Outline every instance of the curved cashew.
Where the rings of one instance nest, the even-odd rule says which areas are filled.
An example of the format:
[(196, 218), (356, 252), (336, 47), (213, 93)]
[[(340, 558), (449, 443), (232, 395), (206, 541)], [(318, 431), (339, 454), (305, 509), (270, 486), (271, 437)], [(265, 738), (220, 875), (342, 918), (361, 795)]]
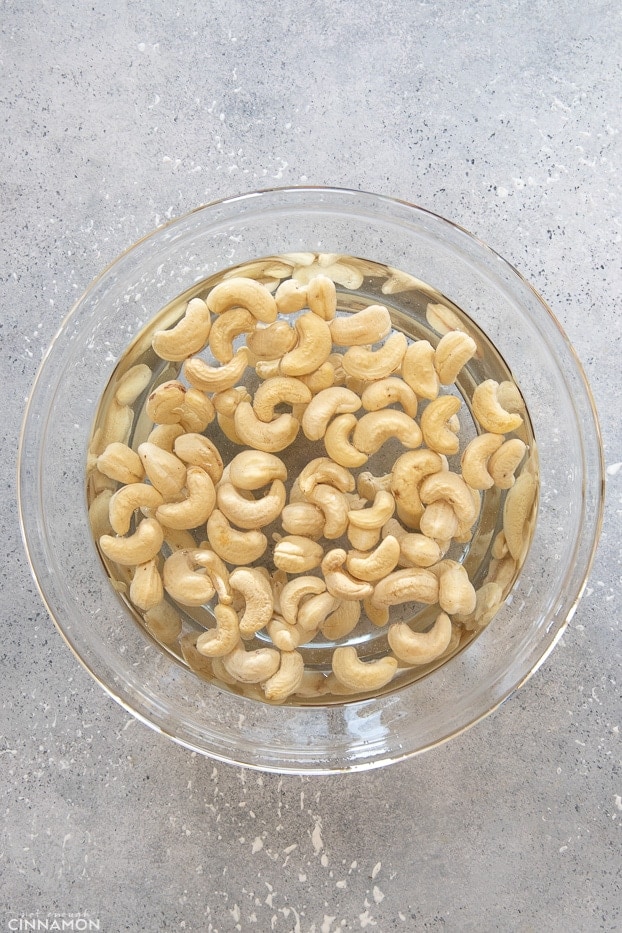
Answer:
[(230, 605), (233, 601), (229, 578), (229, 573), (222, 559), (212, 550), (208, 548), (203, 544), (197, 549), (193, 549), (193, 559), (195, 563), (204, 568), (213, 586), (221, 604)]
[(182, 409), (182, 416), (179, 423), (185, 431), (202, 433), (215, 418), (215, 410), (211, 400), (203, 391), (193, 388), (187, 390)]
[(267, 632), (274, 646), (283, 651), (293, 651), (301, 645), (314, 637), (316, 633), (306, 632), (298, 625), (291, 625), (275, 614), (270, 620), (267, 626)]
[(452, 330), (462, 330), (463, 326), (462, 322), (456, 313), (446, 305), (438, 303), (429, 303), (426, 308), (426, 318), (430, 326), (443, 335)]
[(304, 660), (300, 652), (294, 651), (282, 651), (279, 669), (262, 684), (266, 699), (272, 702), (281, 702), (298, 690), (302, 683), (304, 674)]
[(176, 641), (180, 634), (182, 629), (182, 623), (180, 615), (166, 599), (162, 599), (158, 604), (145, 611), (144, 616), (145, 623), (148, 630), (157, 640), (166, 644), (172, 644)]
[[(213, 661), (197, 651), (196, 645), (198, 638), (197, 632), (180, 636), (179, 645), (182, 656), (189, 668), (195, 673), (204, 678), (211, 679), (216, 676), (213, 667)], [(234, 683), (232, 679), (226, 682)]]
[(467, 615), (474, 611), (476, 603), (476, 593), (465, 568), (462, 564), (452, 560), (443, 560), (433, 568), (433, 572), (439, 577), (439, 590), (438, 601), (442, 610), (450, 615), (459, 614)]
[(235, 409), (234, 420), (235, 429), (243, 443), (256, 449), (268, 452), (278, 452), (289, 446), (295, 439), (298, 433), (300, 425), (299, 421), (290, 414), (286, 413), (279, 415), (275, 420), (268, 423), (259, 419), (250, 403), (242, 400)]
[(500, 383), (496, 393), (497, 399), (502, 407), (508, 412), (515, 413), (525, 411), (525, 403), (515, 383), (508, 380)]
[(414, 632), (406, 623), (397, 623), (389, 627), (387, 638), (391, 649), (398, 658), (408, 664), (424, 664), (434, 661), (446, 651), (451, 639), (452, 627), (450, 618), (442, 611), (437, 617), (431, 629), (425, 633)]
[(358, 422), (355, 414), (342, 414), (334, 418), (327, 426), (324, 437), (324, 443), (326, 451), (330, 458), (344, 467), (355, 468), (361, 466), (367, 462), (368, 454), (358, 450), (349, 439)]
[(441, 549), (437, 541), (422, 534), (408, 533), (399, 538), (400, 550), (400, 556), (413, 566), (424, 567), (430, 567), (435, 564), (441, 559), (442, 555)]
[(448, 423), (461, 407), (461, 402), (458, 397), (450, 395), (444, 395), (428, 403), (421, 416), (420, 423), (424, 441), (429, 448), (440, 454), (451, 455), (456, 454), (459, 449), (459, 440), (457, 436), (451, 429)]
[(131, 406), (147, 387), (153, 375), (150, 367), (145, 364), (137, 364), (129, 369), (121, 378), (117, 384), (114, 396), (116, 402), (122, 407)]
[(294, 502), (286, 505), (283, 509), (281, 516), (282, 525), (285, 532), (291, 535), (303, 535), (310, 538), (320, 538), (323, 534), (325, 521), (323, 512), (314, 503), (304, 502)]
[(351, 646), (339, 647), (334, 650), (332, 660), (332, 669), (336, 678), (343, 686), (356, 691), (366, 691), (377, 690), (388, 684), (392, 679), (397, 669), (397, 660), (389, 656), (368, 662), (364, 662), (359, 659), (355, 648)]
[(107, 445), (103, 452), (98, 456), (96, 461), (97, 469), (106, 476), (124, 484), (131, 484), (140, 482), (144, 476), (144, 471), (139, 455), (127, 445), (119, 442), (114, 442)]
[(361, 417), (353, 432), (353, 443), (356, 448), (369, 455), (375, 453), (390, 437), (396, 437), (404, 446), (412, 449), (419, 447), (422, 441), (422, 434), (415, 420), (403, 411), (388, 409), (370, 412)]
[(177, 422), (173, 424), (156, 424), (147, 437), (147, 442), (155, 445), (172, 453), (176, 439), (185, 433), (181, 424)]
[(249, 349), (244, 346), (239, 348), (230, 361), (217, 367), (212, 367), (199, 357), (192, 357), (186, 360), (183, 369), (185, 377), (194, 388), (204, 391), (217, 393), (233, 387), (243, 375), (249, 363)]
[(377, 492), (381, 490), (390, 491), (391, 485), (392, 473), (388, 473), (380, 476), (375, 476), (370, 472), (366, 471), (359, 474), (357, 478), (357, 491), (360, 496), (368, 501), (373, 501)]
[(400, 520), (409, 527), (414, 528), (418, 527), (424, 509), (419, 496), (419, 487), (422, 481), (426, 476), (440, 471), (443, 467), (441, 457), (433, 451), (422, 449), (404, 453), (395, 462), (390, 482), (390, 488), (395, 499), (397, 514)]
[(205, 522), (214, 508), (216, 500), (216, 494), (214, 485), (209, 475), (201, 467), (189, 466), (186, 472), (186, 486), (187, 494), (186, 498), (179, 502), (164, 503), (156, 509), (156, 518), (168, 527), (179, 530), (195, 528)]
[(174, 440), (173, 449), (176, 456), (186, 464), (199, 467), (207, 473), (215, 484), (221, 479), (223, 471), (223, 461), (217, 447), (206, 437), (200, 433), (190, 432), (181, 435)]
[(293, 405), (298, 404), (308, 405), (312, 398), (311, 390), (297, 378), (288, 376), (276, 376), (265, 380), (256, 390), (252, 405), (256, 416), (264, 422), (271, 422), (274, 417), (274, 410), (277, 405), (284, 403)]
[(200, 548), (184, 548), (183, 550), (175, 551), (166, 558), (162, 572), (164, 588), (171, 597), (183, 606), (201, 606), (212, 598), (216, 591), (210, 578), (203, 569), (197, 571), (195, 558)]
[(316, 596), (326, 591), (326, 583), (318, 577), (306, 576), (299, 577), (286, 583), (281, 592), (279, 599), (282, 617), (291, 625), (295, 625), (298, 620), (298, 613), (300, 605), (305, 596)]
[(360, 618), (361, 612), (361, 605), (359, 601), (349, 600), (342, 600), (335, 610), (324, 620), (320, 627), (323, 635), (328, 639), (334, 641), (344, 637), (354, 630)]
[(207, 520), (207, 536), (211, 547), (225, 562), (238, 566), (253, 563), (263, 555), (268, 545), (268, 540), (262, 532), (255, 530), (245, 532), (231, 527), (223, 513), (215, 508)]
[(292, 279), (289, 279), (282, 282), (278, 287), (274, 295), (277, 306), (278, 312), (285, 315), (297, 312), (307, 307), (307, 286)]
[(394, 536), (386, 536), (371, 554), (358, 551), (350, 551), (347, 556), (346, 567), (353, 577), (369, 582), (376, 582), (392, 571), (397, 565), (400, 555), (400, 543)]
[(161, 494), (166, 499), (174, 498), (185, 485), (186, 477), (186, 467), (175, 455), (149, 442), (140, 444), (137, 451), (148, 479)]
[(98, 451), (103, 450), (107, 444), (115, 442), (126, 443), (130, 434), (134, 417), (132, 408), (128, 405), (122, 405), (115, 399), (113, 399), (107, 412), (101, 432), (101, 445)]
[[(93, 536), (97, 541), (103, 534), (109, 534), (113, 529), (110, 521), (109, 506), (113, 493), (111, 489), (104, 489), (91, 501), (88, 512), (89, 522)], [(129, 522), (126, 531), (129, 530)]]
[(422, 503), (429, 504), (442, 500), (448, 502), (452, 507), (459, 521), (470, 527), (477, 517), (478, 512), (472, 492), (460, 475), (449, 471), (442, 470), (426, 477), (422, 482), (419, 491)]
[(355, 393), (345, 387), (337, 386), (332, 386), (319, 392), (309, 401), (302, 419), (302, 426), (305, 436), (310, 440), (319, 440), (325, 435), (327, 427), (331, 419), (336, 415), (358, 411), (361, 406), (361, 400)]
[(485, 431), (498, 434), (504, 434), (516, 430), (524, 421), (518, 413), (510, 413), (501, 406), (497, 394), (500, 385), (495, 381), (490, 379), (479, 384), (474, 390), (472, 400), (472, 414)]
[(386, 307), (379, 305), (372, 305), (357, 312), (337, 317), (331, 322), (330, 327), (333, 344), (346, 347), (372, 345), (384, 339), (391, 332), (391, 320), (390, 315)]
[(501, 489), (510, 489), (515, 483), (514, 473), (523, 459), (527, 448), (525, 443), (517, 437), (504, 442), (491, 457), (488, 463), (488, 471), (496, 486)]
[(259, 683), (266, 680), (276, 673), (280, 664), (281, 655), (278, 650), (271, 648), (262, 648), (254, 650), (246, 650), (241, 640), (232, 651), (222, 659), (226, 671), (239, 682), (246, 683)]
[(281, 459), (267, 452), (255, 450), (245, 450), (236, 455), (229, 463), (229, 476), (231, 483), (239, 489), (250, 490), (256, 490), (275, 480), (283, 481), (287, 479), (287, 468)]
[(192, 534), (187, 530), (180, 530), (172, 529), (164, 525), (163, 529), (164, 533), (164, 541), (171, 552), (182, 549), (194, 549), (196, 546), (196, 541)]
[(385, 523), (393, 514), (395, 507), (395, 501), (390, 492), (381, 489), (376, 494), (374, 498), (373, 503), (370, 507), (358, 509), (353, 509), (348, 512), (349, 525), (365, 530), (377, 530), (379, 534), (382, 527)]
[(503, 603), (503, 588), (496, 582), (487, 582), (480, 589), (476, 591), (476, 600), (475, 607), (472, 612), (466, 615), (457, 615), (456, 619), (462, 623), (467, 630), (471, 631), (477, 628), (482, 628), (488, 625)]
[(293, 349), (297, 342), (297, 334), (290, 324), (282, 320), (277, 320), (273, 323), (263, 327), (259, 327), (247, 337), (246, 344), (257, 361), (261, 360), (262, 362), (273, 361), (278, 362), (284, 354)]
[(416, 394), (403, 379), (394, 376), (390, 376), (368, 385), (363, 392), (361, 399), (363, 407), (368, 411), (377, 411), (397, 403), (401, 405), (404, 412), (412, 418), (417, 415), (418, 400)]
[(300, 316), (295, 323), (295, 327), (298, 337), (298, 345), (284, 355), (281, 359), (280, 369), (284, 375), (299, 376), (313, 372), (327, 360), (332, 348), (332, 340), (329, 325), (320, 317), (312, 312), (309, 312)]
[(272, 617), (274, 605), (271, 583), (258, 568), (248, 567), (237, 567), (230, 575), (229, 582), (232, 590), (242, 595), (245, 603), (245, 610), (239, 622), (239, 633), (242, 638), (249, 638), (267, 625)]
[(216, 413), (232, 418), (238, 405), (243, 401), (251, 401), (251, 396), (243, 385), (223, 390), (214, 394), (212, 398)]
[(401, 374), (403, 379), (419, 398), (433, 400), (437, 398), (440, 388), (438, 375), (434, 366), (435, 350), (427, 340), (418, 340), (409, 346), (404, 355), (401, 370)]
[(148, 417), (156, 424), (178, 424), (183, 414), (183, 404), (187, 390), (183, 384), (176, 380), (169, 380), (159, 385), (148, 397), (145, 410)]
[(489, 489), (495, 484), (488, 467), (490, 457), (503, 445), (503, 435), (488, 433), (484, 433), (473, 438), (466, 447), (461, 458), (461, 466), (463, 479), (471, 488), (480, 490)]
[(223, 657), (235, 649), (239, 641), (239, 629), (237, 613), (231, 606), (217, 604), (214, 609), (214, 613), (217, 624), (216, 628), (199, 634), (196, 644), (197, 651), (201, 654), (208, 657)]
[(258, 359), (255, 363), (255, 371), (259, 379), (263, 380), (281, 375), (280, 368), (280, 359), (270, 360), (264, 360)]
[(310, 597), (300, 605), (297, 617), (297, 623), (304, 632), (317, 634), (320, 626), (335, 608), (337, 604), (337, 599), (327, 591)]
[[(223, 364), (229, 363), (234, 357), (233, 341), (242, 333), (251, 334), (256, 325), (256, 319), (249, 311), (243, 308), (237, 307), (224, 312), (214, 320), (209, 335), (209, 346), (214, 358)], [(246, 345), (250, 346), (248, 338)]]
[(434, 365), (439, 377), (440, 383), (444, 385), (452, 384), (456, 379), (461, 369), (477, 352), (477, 344), (468, 334), (458, 330), (452, 330), (443, 336), (436, 348), (434, 359)]
[(437, 541), (442, 548), (441, 542), (448, 542), (457, 534), (459, 522), (455, 512), (450, 503), (441, 499), (427, 506), (420, 519), (420, 530), (427, 537)]
[(514, 560), (520, 562), (524, 555), (525, 549), (529, 539), (528, 531), (531, 520), (537, 493), (537, 481), (533, 475), (523, 471), (514, 484), (508, 491), (504, 505), (503, 520), (503, 529), (509, 553)]
[(373, 593), (372, 596), (366, 598), (363, 602), (363, 607), (369, 621), (377, 627), (383, 627), (388, 624), (390, 617), (390, 612), (388, 606), (376, 606), (373, 602)]
[(435, 604), (438, 600), (439, 585), (437, 577), (431, 571), (420, 568), (408, 568), (394, 571), (375, 585), (371, 602), (375, 607), (386, 607), (412, 601), (428, 604)]
[(302, 375), (298, 377), (310, 390), (313, 396), (321, 391), (334, 385), (335, 377), (334, 369), (328, 360), (311, 373)]
[(159, 330), (154, 333), (152, 341), (153, 350), (160, 358), (170, 361), (182, 361), (192, 355), (201, 351), (207, 343), (210, 332), (211, 322), (210, 312), (205, 302), (199, 298), (193, 298), (188, 303), (184, 315), (174, 327), (168, 330)]
[(341, 537), (346, 531), (348, 524), (349, 505), (344, 493), (326, 484), (321, 483), (313, 487), (307, 498), (322, 510), (325, 519), (324, 532), (324, 537), (330, 540)]
[(113, 494), (109, 502), (109, 511), (110, 525), (117, 535), (125, 535), (129, 530), (132, 518), (136, 510), (140, 508), (156, 508), (164, 503), (163, 497), (156, 488), (145, 483), (134, 483), (122, 487)]
[(220, 314), (233, 307), (246, 309), (259, 321), (270, 323), (276, 320), (278, 311), (275, 299), (265, 286), (253, 279), (239, 276), (222, 281), (212, 288), (207, 297), (206, 302), (210, 310), (216, 314)]
[(143, 519), (138, 526), (134, 534), (126, 537), (115, 537), (108, 535), (102, 535), (99, 540), (100, 548), (109, 559), (123, 566), (136, 566), (150, 561), (158, 554), (164, 539), (163, 531), (158, 521), (151, 519)]
[(400, 368), (407, 346), (407, 339), (404, 334), (397, 332), (388, 337), (382, 347), (376, 351), (367, 349), (361, 346), (351, 346), (343, 356), (343, 368), (348, 375), (370, 382), (384, 378), (389, 376)]
[(162, 581), (156, 558), (152, 559), (136, 566), (134, 572), (130, 586), (129, 593), (130, 600), (139, 608), (145, 611), (152, 609), (162, 601), (164, 593)]
[(272, 481), (268, 492), (258, 499), (244, 497), (232, 483), (221, 481), (216, 492), (218, 507), (228, 520), (243, 529), (256, 529), (272, 523), (281, 513), (286, 501), (287, 494), (283, 482), (277, 479)]
[(323, 319), (330, 322), (335, 317), (337, 305), (336, 289), (333, 281), (325, 275), (320, 274), (311, 279), (307, 286), (307, 301), (309, 309)]
[(334, 549), (326, 553), (321, 565), (326, 588), (330, 594), (341, 600), (355, 600), (360, 601), (373, 593), (373, 587), (371, 583), (356, 580), (346, 572), (342, 568), (346, 561), (347, 557), (346, 551), (342, 549)]
[(351, 492), (355, 486), (355, 482), (351, 473), (345, 468), (328, 458), (320, 457), (312, 460), (302, 470), (298, 478), (299, 487), (304, 496), (308, 496), (317, 485), (321, 483), (329, 485), (341, 492)]
[(280, 539), (273, 549), (273, 561), (276, 567), (289, 573), (301, 573), (313, 569), (319, 565), (323, 557), (324, 551), (321, 545), (307, 537), (299, 535), (289, 535)]

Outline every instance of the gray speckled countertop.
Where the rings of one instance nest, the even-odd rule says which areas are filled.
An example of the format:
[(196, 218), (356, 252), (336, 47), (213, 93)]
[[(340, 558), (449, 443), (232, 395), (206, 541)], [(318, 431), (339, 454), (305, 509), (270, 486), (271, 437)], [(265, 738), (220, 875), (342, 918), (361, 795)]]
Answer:
[[(2, 383), (8, 394), (2, 405), (2, 594), (0, 930), (23, 930), (30, 919), (106, 931), (340, 931), (621, 931), (620, 908), (620, 661), (622, 448), (620, 438), (621, 75), (622, 35), (619, 6), (612, 0), (454, 3), (398, 0), (291, 2), (109, 0), (102, 2), (4, 0), (0, 22), (0, 174)], [(15, 496), (15, 455), (24, 403), (42, 355), (70, 306), (93, 277), (126, 246), (164, 220), (212, 199), (266, 186), (307, 183), (363, 188), (416, 202), (465, 226), (515, 264), (549, 301), (584, 363), (600, 411), (609, 484), (605, 527), (587, 591), (559, 646), (527, 685), (484, 722), (443, 747), (388, 769), (349, 777), (303, 778), (260, 774), (203, 760), (144, 727), (108, 698), (75, 661), (51, 622), (32, 583), (19, 534)]]

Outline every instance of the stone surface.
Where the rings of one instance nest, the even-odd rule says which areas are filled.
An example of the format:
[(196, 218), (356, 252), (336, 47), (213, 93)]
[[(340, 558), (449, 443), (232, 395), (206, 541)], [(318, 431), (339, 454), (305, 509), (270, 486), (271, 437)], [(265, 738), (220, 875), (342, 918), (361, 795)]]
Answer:
[[(621, 29), (618, 6), (609, 0), (457, 4), (449, 0), (248, 4), (241, 0), (59, 3), (5, 0), (0, 24), (1, 80), (0, 213), (2, 253), (0, 332), (5, 399), (0, 423), (3, 549), (0, 571), (2, 630), (0, 921), (3, 929), (24, 929), (24, 918), (97, 920), (100, 930), (252, 931), (421, 930), (620, 931), (619, 863), (622, 784), (619, 769), (622, 448), (620, 443)], [(41, 357), (68, 310), (92, 278), (125, 247), (160, 223), (210, 199), (263, 187), (304, 183), (340, 185), (386, 193), (418, 203), (469, 228), (518, 267), (550, 303), (583, 361), (601, 415), (609, 488), (602, 540), (584, 598), (559, 646), (527, 685), (489, 718), (449, 744), (387, 770), (348, 777), (305, 778), (264, 775), (203, 760), (150, 731), (112, 702), (78, 665), (51, 623), (31, 580), (19, 534), (15, 490), (15, 455), (24, 403)]]

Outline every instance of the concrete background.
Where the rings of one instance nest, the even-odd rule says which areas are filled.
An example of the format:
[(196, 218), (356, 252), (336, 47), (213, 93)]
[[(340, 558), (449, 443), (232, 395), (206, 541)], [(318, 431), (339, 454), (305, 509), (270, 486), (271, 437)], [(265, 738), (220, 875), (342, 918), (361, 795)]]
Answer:
[[(0, 930), (19, 929), (25, 918), (91, 918), (102, 931), (392, 931), (621, 931), (619, 830), (622, 819), (619, 724), (622, 456), (620, 437), (621, 27), (619, 5), (611, 0), (436, 2), (319, 0), (171, 2), (2, 0), (0, 58), (0, 340), (2, 348), (1, 565), (2, 652)], [(19, 535), (15, 497), (15, 453), (24, 404), (40, 358), (70, 306), (102, 266), (155, 225), (212, 199), (265, 186), (307, 183), (360, 187), (420, 203), (470, 229), (517, 266), (552, 305), (584, 364), (599, 406), (609, 475), (607, 520), (587, 592), (561, 643), (531, 681), (496, 713), (452, 743), (385, 771), (349, 777), (281, 778), (210, 763), (155, 735), (115, 705), (76, 663), (52, 624), (31, 580)]]

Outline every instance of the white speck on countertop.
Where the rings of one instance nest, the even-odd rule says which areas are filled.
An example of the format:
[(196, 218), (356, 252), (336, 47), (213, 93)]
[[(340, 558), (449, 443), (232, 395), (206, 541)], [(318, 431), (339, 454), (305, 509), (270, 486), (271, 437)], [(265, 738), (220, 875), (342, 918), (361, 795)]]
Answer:
[(321, 832), (321, 821), (322, 820), (318, 819), (315, 824), (311, 837), (311, 839), (315, 853), (318, 855), (321, 851), (323, 847), (323, 842)]
[(378, 886), (374, 886), (372, 892), (375, 904), (379, 904), (383, 900), (385, 896)]
[(251, 850), (252, 854), (255, 854), (263, 849), (264, 845), (263, 841), (258, 835), (254, 840), (252, 844), (252, 848)]
[(373, 867), (371, 875), (372, 879), (376, 878), (381, 868), (382, 863), (379, 861)]
[(617, 475), (622, 467), (622, 462), (617, 462), (611, 464), (607, 466), (606, 471), (608, 475), (613, 476)]
[(615, 805), (618, 810), (622, 811), (622, 796), (616, 794), (615, 797)]

